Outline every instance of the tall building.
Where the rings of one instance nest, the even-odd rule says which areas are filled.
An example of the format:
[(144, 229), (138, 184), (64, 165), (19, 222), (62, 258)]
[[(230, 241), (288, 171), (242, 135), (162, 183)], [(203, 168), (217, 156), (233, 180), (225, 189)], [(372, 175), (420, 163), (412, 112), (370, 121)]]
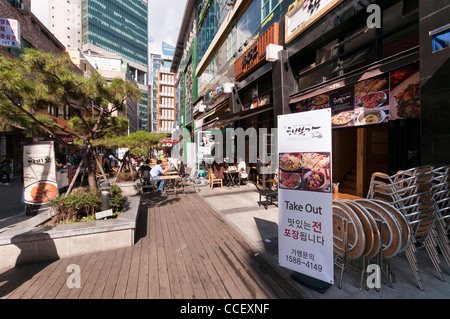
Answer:
[(65, 45), (68, 50), (80, 50), (107, 80), (116, 77), (120, 77), (133, 82), (138, 86), (142, 93), (141, 101), (134, 103), (130, 101), (125, 114), (130, 122), (129, 127), (129, 133), (139, 130), (149, 130), (148, 123), (149, 113), (147, 75), (147, 31), (147, 0), (124, 0), (120, 1), (110, 0), (48, 0), (48, 29)]
[(152, 94), (151, 101), (151, 132), (157, 132), (170, 133), (174, 127), (176, 120), (176, 111), (175, 113), (177, 99), (175, 89), (175, 75), (170, 71), (174, 49), (174, 47), (164, 42), (162, 42), (162, 52), (152, 52), (150, 55), (151, 93)]
[[(397, 171), (421, 165), (446, 165), (450, 158), (448, 149), (449, 127), (446, 123), (450, 100), (448, 96), (450, 55), (450, 27), (448, 23), (449, 1), (403, 0), (328, 0), (324, 1), (264, 0), (187, 0), (171, 69), (177, 76), (177, 88), (180, 92), (184, 121), (183, 143), (190, 143), (191, 137), (206, 130), (232, 131), (237, 128), (267, 129), (268, 134), (278, 125), (277, 116), (329, 107), (333, 116), (333, 168), (332, 177), (345, 192), (365, 197), (372, 173), (377, 171), (392, 174)], [(376, 109), (379, 116), (369, 122), (367, 109)], [(383, 96), (373, 104), (367, 104), (367, 99)], [(201, 152), (191, 157), (198, 161)]]

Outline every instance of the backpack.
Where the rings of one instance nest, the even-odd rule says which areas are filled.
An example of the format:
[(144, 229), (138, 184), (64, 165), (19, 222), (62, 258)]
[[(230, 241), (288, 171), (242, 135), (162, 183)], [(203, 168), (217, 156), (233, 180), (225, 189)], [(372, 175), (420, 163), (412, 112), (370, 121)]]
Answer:
[(143, 170), (142, 175), (143, 180), (146, 182), (150, 181), (150, 176), (151, 178), (150, 171), (148, 170)]

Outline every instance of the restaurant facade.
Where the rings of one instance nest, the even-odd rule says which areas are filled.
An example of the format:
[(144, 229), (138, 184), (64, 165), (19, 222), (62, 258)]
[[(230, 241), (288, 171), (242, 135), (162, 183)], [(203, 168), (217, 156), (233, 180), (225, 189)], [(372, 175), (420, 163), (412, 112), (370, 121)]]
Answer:
[[(184, 137), (194, 138), (196, 133), (217, 129), (223, 132), (240, 128), (266, 129), (263, 145), (272, 145), (270, 134), (277, 125), (277, 116), (326, 108), (331, 108), (333, 144), (332, 162), (333, 168), (333, 182), (339, 182), (343, 192), (365, 197), (372, 172), (392, 174), (399, 170), (425, 164), (436, 165), (448, 164), (450, 157), (446, 147), (449, 137), (449, 130), (445, 120), (449, 108), (448, 84), (449, 62), (447, 17), (450, 9), (449, 1), (400, 0), (396, 1), (354, 0), (306, 1), (203, 1), (196, 4), (198, 15), (191, 15), (189, 20), (198, 23), (190, 28), (192, 72), (184, 62), (182, 72), (174, 58), (173, 70), (184, 76), (192, 74), (192, 79), (182, 85), (193, 83), (192, 96), (185, 94), (185, 108)], [(214, 31), (211, 20), (221, 23), (209, 37), (203, 35), (202, 26)], [(185, 44), (181, 35), (188, 28), (181, 29), (177, 51)], [(224, 14), (224, 18), (214, 20), (212, 12)], [(251, 139), (246, 136), (246, 149)], [(246, 156), (247, 164), (252, 161)]]

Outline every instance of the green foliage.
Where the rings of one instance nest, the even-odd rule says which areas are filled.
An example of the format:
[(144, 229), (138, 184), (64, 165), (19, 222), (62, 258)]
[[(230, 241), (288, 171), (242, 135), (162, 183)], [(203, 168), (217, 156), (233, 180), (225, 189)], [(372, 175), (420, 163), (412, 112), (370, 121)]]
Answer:
[[(85, 156), (93, 155), (91, 147), (96, 140), (125, 134), (129, 123), (125, 117), (113, 115), (126, 111), (128, 103), (135, 103), (140, 100), (142, 93), (136, 85), (119, 78), (113, 79), (110, 83), (98, 74), (93, 74), (89, 77), (84, 77), (83, 72), (73, 64), (67, 54), (55, 54), (47, 53), (34, 49), (26, 49), (20, 59), (0, 54), (0, 131), (9, 131), (20, 128), (25, 135), (37, 137), (42, 136), (48, 137), (64, 146), (92, 153)], [(47, 113), (49, 108), (57, 109), (62, 106), (68, 107), (72, 114), (82, 113), (80, 117), (75, 117), (70, 120), (68, 127), (58, 125)], [(89, 183), (91, 189), (96, 189), (95, 169), (89, 169)], [(75, 143), (69, 145), (61, 137), (69, 137), (74, 139)]]
[(125, 199), (122, 195), (122, 191), (120, 187), (118, 185), (114, 184), (113, 184), (110, 190), (109, 206), (113, 211), (116, 214), (121, 212), (123, 208), (125, 203)]
[(91, 191), (87, 188), (82, 187), (75, 189), (69, 196), (60, 196), (54, 199), (50, 203), (56, 213), (53, 219), (53, 224), (62, 223), (60, 222), (78, 221), (85, 217), (89, 217), (95, 214), (96, 212), (101, 210), (101, 194), (100, 190)]

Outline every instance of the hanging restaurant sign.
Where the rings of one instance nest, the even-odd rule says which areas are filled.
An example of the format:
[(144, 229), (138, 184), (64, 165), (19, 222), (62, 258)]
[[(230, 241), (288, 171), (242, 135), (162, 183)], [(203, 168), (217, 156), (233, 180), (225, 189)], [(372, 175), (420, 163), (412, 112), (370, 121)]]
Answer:
[(251, 73), (256, 70), (259, 66), (265, 62), (266, 52), (266, 48), (268, 44), (274, 44), (278, 45), (280, 41), (279, 36), (279, 23), (273, 23), (255, 42), (252, 46), (248, 48), (240, 58), (234, 63), (234, 67), (235, 81), (240, 81), (246, 77)]
[(336, 6), (344, 0), (303, 0), (305, 1), (300, 1), (286, 14), (285, 19), (285, 42), (286, 44), (290, 42), (307, 28), (313, 24), (318, 20), (324, 16)]

